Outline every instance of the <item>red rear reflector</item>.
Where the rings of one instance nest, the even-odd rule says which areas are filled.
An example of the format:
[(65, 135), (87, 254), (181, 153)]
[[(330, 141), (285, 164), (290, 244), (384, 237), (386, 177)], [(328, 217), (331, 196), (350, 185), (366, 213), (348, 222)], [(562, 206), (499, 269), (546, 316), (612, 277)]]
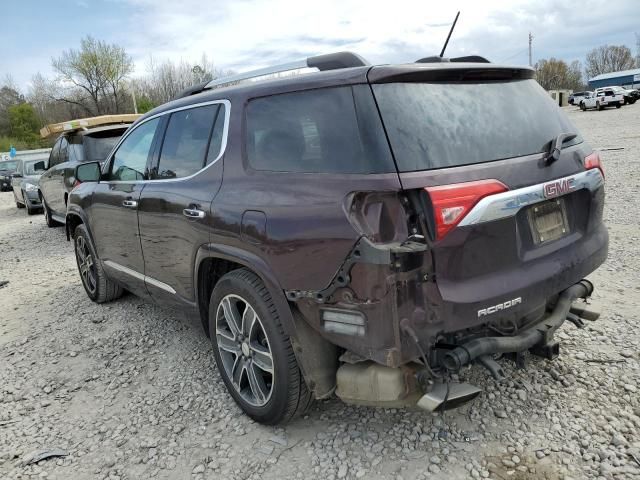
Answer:
[(603, 166), (599, 153), (594, 151), (594, 152), (587, 156), (584, 160), (585, 169), (589, 170), (594, 168), (598, 168), (601, 172), (604, 179), (605, 176)]
[(483, 198), (487, 196), (507, 191), (509, 189), (505, 185), (497, 180), (492, 179), (431, 187), (424, 187), (429, 195), (434, 209), (434, 215), (436, 226), (436, 239), (438, 240), (442, 238), (461, 221), (478, 202)]

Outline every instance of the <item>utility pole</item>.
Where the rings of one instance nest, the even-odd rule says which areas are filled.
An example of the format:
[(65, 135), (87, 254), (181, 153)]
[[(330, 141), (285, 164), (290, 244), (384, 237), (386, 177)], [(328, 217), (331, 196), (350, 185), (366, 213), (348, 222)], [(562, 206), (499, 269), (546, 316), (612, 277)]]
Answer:
[(529, 57), (529, 66), (533, 66), (532, 61), (532, 44), (533, 36), (530, 31), (529, 34), (528, 39)]

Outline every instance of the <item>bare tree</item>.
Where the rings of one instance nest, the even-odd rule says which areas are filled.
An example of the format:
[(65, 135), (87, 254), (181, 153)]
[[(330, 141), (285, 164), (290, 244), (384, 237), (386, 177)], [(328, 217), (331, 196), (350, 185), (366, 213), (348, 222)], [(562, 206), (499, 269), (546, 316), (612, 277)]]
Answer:
[(588, 79), (601, 74), (630, 69), (634, 68), (636, 62), (630, 49), (624, 45), (616, 46), (605, 45), (594, 49), (589, 52), (586, 57), (586, 64), (585, 71)]
[(548, 59), (541, 59), (535, 65), (536, 75), (536, 79), (541, 86), (547, 90), (556, 89), (564, 89), (579, 90), (583, 88), (583, 84), (581, 72), (581, 65), (579, 61), (575, 61), (568, 65), (562, 60), (552, 58)]
[(146, 75), (133, 81), (137, 98), (147, 98), (153, 105), (158, 105), (174, 99), (178, 93), (191, 86), (223, 76), (232, 72), (219, 69), (204, 55), (196, 62), (181, 60), (177, 63), (167, 60), (158, 63), (152, 56), (148, 59)]
[(52, 66), (59, 75), (59, 80), (66, 88), (56, 100), (80, 107), (89, 114), (119, 113), (119, 102), (124, 78), (133, 71), (133, 62), (131, 58), (120, 46), (99, 41), (89, 36), (81, 40), (80, 50), (70, 49), (64, 52), (60, 57), (52, 60)]

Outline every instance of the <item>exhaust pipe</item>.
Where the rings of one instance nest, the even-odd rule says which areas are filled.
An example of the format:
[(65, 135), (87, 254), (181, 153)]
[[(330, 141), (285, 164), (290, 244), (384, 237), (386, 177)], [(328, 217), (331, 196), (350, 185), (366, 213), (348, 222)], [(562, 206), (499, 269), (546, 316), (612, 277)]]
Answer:
[(559, 296), (556, 304), (551, 314), (536, 325), (518, 335), (512, 336), (490, 337), (478, 338), (465, 343), (446, 353), (443, 358), (443, 365), (447, 370), (455, 372), (465, 365), (484, 355), (501, 353), (518, 352), (526, 350), (540, 343), (547, 343), (551, 336), (562, 324), (566, 319), (572, 306), (572, 302), (578, 298), (583, 298), (591, 295), (594, 288), (592, 283), (587, 280), (583, 280), (563, 291)]
[(482, 390), (475, 386), (465, 383), (436, 383), (433, 387), (431, 391), (421, 397), (417, 402), (417, 406), (422, 409), (432, 413), (456, 408), (474, 399), (480, 394)]

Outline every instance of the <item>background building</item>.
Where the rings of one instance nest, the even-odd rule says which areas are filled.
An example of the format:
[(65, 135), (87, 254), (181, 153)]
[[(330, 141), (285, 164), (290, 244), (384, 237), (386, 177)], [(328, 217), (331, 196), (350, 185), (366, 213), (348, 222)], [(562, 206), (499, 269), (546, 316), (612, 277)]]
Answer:
[(592, 89), (609, 86), (621, 86), (635, 88), (640, 88), (640, 68), (627, 70), (602, 74), (596, 76), (588, 80), (589, 86)]

